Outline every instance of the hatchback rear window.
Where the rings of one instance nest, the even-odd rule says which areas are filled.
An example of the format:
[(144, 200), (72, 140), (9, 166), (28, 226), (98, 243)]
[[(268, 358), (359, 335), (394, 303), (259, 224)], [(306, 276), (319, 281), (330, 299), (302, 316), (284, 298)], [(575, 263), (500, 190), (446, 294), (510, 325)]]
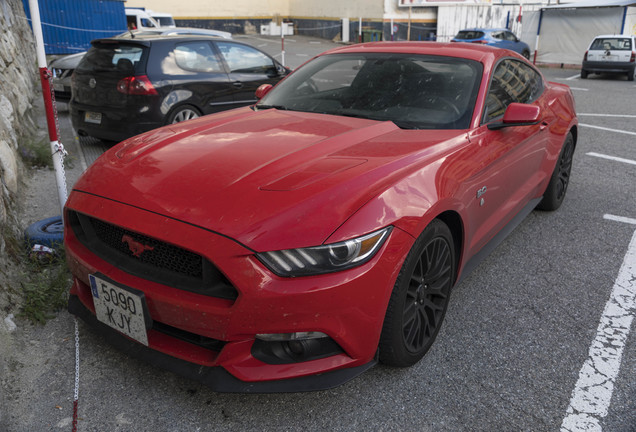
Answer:
[(631, 38), (596, 38), (589, 49), (592, 50), (621, 50), (630, 51), (632, 48)]
[(109, 44), (101, 44), (91, 47), (76, 69), (80, 72), (94, 72), (117, 71), (124, 73), (131, 73), (135, 71), (142, 58), (145, 48), (137, 45)]
[(455, 39), (464, 40), (478, 39), (483, 37), (484, 33), (480, 31), (460, 31), (455, 37)]

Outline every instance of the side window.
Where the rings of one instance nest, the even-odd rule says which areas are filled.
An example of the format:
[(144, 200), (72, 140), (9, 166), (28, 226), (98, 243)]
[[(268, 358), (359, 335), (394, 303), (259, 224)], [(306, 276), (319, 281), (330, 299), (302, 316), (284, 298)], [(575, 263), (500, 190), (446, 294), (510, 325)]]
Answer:
[(524, 103), (530, 103), (537, 99), (543, 90), (543, 84), (541, 76), (532, 68), (520, 61), (510, 59), (506, 59), (499, 63), (496, 68), (492, 78), (490, 88), (487, 96), (486, 105), (484, 116), (484, 121), (488, 122), (503, 115), (508, 105), (513, 102)]
[(259, 74), (271, 72), (276, 69), (273, 60), (263, 53), (253, 48), (243, 45), (227, 42), (215, 42), (227, 64), (231, 72), (238, 73), (257, 73)]
[(516, 36), (511, 32), (505, 32), (505, 39), (509, 41), (516, 42), (517, 40)]
[(177, 44), (174, 52), (176, 64), (181, 68), (189, 71), (200, 72), (224, 72), (221, 63), (213, 51), (210, 43), (203, 41), (199, 42), (192, 42)]
[(492, 37), (496, 39), (503, 40), (505, 39), (504, 34), (501, 32), (493, 32), (492, 35)]

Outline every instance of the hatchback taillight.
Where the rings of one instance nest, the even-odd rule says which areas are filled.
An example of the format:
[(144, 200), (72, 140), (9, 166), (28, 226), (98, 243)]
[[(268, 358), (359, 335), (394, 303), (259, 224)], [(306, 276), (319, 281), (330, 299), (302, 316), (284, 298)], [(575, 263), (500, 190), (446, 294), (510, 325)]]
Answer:
[(588, 51), (586, 51), (584, 55), (584, 57), (583, 61), (587, 61), (588, 55)]
[(126, 77), (120, 80), (117, 84), (117, 90), (122, 93), (126, 94), (135, 95), (156, 95), (158, 94), (156, 90), (151, 82), (146, 75), (142, 75), (138, 76), (134, 76)]
[(636, 52), (634, 51), (632, 51), (630, 59), (630, 62), (636, 62)]

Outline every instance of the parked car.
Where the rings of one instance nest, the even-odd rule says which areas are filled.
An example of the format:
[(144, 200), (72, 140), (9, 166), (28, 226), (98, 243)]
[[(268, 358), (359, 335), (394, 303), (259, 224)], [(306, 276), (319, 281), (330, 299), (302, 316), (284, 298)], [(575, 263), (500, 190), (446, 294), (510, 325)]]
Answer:
[(474, 28), (459, 31), (457, 35), (450, 42), (465, 42), (482, 44), (511, 50), (516, 52), (528, 59), (530, 58), (530, 49), (528, 45), (518, 39), (514, 33), (506, 29), (496, 29)]
[[(52, 82), (55, 93), (56, 101), (65, 102), (69, 102), (71, 98), (71, 77), (78, 64), (86, 53), (86, 50), (75, 54), (59, 57), (51, 61), (49, 65), (53, 75)], [(160, 35), (199, 35), (220, 37), (226, 39), (232, 39), (231, 33), (217, 30), (185, 27), (163, 27), (159, 28), (148, 28), (141, 30), (133, 30), (117, 35), (118, 38), (134, 38), (141, 35), (149, 35), (153, 34)]]
[(628, 81), (634, 81), (636, 69), (636, 37), (632, 35), (601, 35), (594, 38), (584, 56), (581, 71), (581, 78), (586, 79), (589, 73), (595, 73), (626, 74)]
[(318, 55), (278, 84), (260, 86), (258, 104), (161, 128), (125, 141), (107, 151), (78, 180), (65, 206), (65, 246), (73, 280), (68, 307), (126, 352), (205, 383), (218, 391), (266, 392), (316, 390), (341, 384), (380, 362), (399, 367), (416, 364), (430, 348), (438, 333), (454, 287), (532, 209), (555, 210), (562, 204), (567, 191), (578, 132), (573, 96), (567, 85), (547, 82), (533, 65), (511, 52), (486, 46), (416, 42), (388, 43), (349, 45)]
[(79, 64), (73, 76), (73, 94), (70, 106), (73, 127), (81, 136), (90, 136), (106, 140), (118, 141), (161, 126), (198, 117), (202, 115), (252, 104), (256, 101), (255, 92), (259, 85), (266, 83), (275, 84), (288, 74), (288, 70), (264, 52), (243, 43), (218, 38), (199, 36), (170, 36), (142, 35), (131, 39), (114, 38), (94, 40), (90, 49)]
[(54, 92), (56, 101), (68, 103), (71, 98), (71, 78), (74, 71), (86, 52), (84, 51), (77, 53), (56, 58), (50, 62), (48, 66), (52, 73), (52, 85)]
[(185, 27), (176, 27), (164, 28), (136, 30), (123, 33), (117, 36), (123, 38), (134, 38), (141, 35), (162, 35), (166, 36), (179, 35), (191, 35), (214, 36), (226, 39), (232, 39), (232, 34), (228, 32), (210, 29), (206, 29)]

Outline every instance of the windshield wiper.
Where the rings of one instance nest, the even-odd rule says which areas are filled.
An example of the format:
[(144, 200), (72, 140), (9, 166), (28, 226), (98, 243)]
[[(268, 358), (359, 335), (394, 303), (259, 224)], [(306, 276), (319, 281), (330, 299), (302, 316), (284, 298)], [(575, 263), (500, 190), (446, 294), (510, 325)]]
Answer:
[(271, 109), (284, 110), (288, 110), (288, 108), (286, 106), (282, 105), (272, 105), (260, 104), (256, 104), (255, 107), (256, 108), (259, 110), (264, 109)]

